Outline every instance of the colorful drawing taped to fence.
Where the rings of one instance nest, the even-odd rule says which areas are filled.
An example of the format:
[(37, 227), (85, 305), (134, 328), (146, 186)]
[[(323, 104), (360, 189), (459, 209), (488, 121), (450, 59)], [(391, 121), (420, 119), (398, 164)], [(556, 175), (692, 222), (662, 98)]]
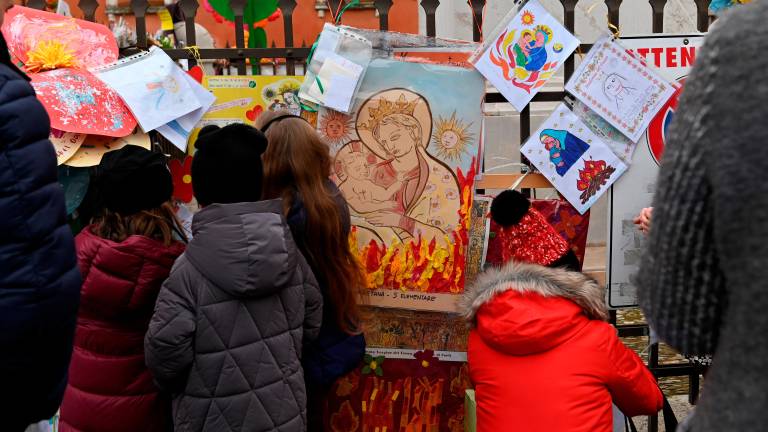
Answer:
[(109, 29), (102, 25), (20, 6), (16, 6), (7, 12), (2, 31), (8, 44), (8, 49), (14, 59), (29, 75), (38, 98), (45, 108), (51, 120), (51, 126), (59, 131), (77, 134), (93, 134), (119, 137), (129, 135), (136, 125), (136, 121), (117, 93), (93, 76), (87, 69), (102, 66), (116, 60), (118, 56), (117, 42)]
[(595, 43), (566, 85), (566, 90), (603, 118), (633, 142), (637, 142), (648, 127), (651, 121), (673, 95), (675, 87), (651, 70), (637, 58), (629, 54), (623, 46), (606, 36)]
[(579, 45), (579, 41), (570, 33), (536, 0), (531, 0), (521, 9), (495, 37), (489, 39), (470, 61), (507, 99), (519, 112), (523, 109)]
[(260, 114), (266, 111), (286, 110), (296, 115), (302, 114), (297, 96), (303, 77), (285, 76), (204, 76), (202, 85), (213, 93), (216, 98), (213, 106), (208, 110), (190, 136), (189, 145), (189, 154), (194, 154), (194, 143), (201, 128), (211, 124), (222, 126), (234, 123), (245, 123), (253, 125)]
[(86, 138), (86, 134), (63, 132), (52, 128), (49, 135), (49, 139), (53, 145), (56, 152), (57, 160), (57, 165), (61, 165), (76, 154), (81, 145)]
[(366, 356), (363, 366), (338, 380), (332, 388), (324, 408), (324, 430), (336, 432), (383, 431), (435, 431), (460, 432), (464, 430), (464, 393), (471, 385), (467, 363), (439, 360), (431, 349), (413, 353), (410, 358), (390, 358), (371, 354)]
[(460, 293), (463, 289), (468, 225), (482, 120), (481, 106), (484, 87), (482, 76), (473, 70), (459, 67), (375, 59), (370, 65), (349, 118), (329, 110), (321, 110), (318, 121), (320, 134), (329, 142), (334, 160), (333, 177), (349, 204), (354, 228), (352, 241), (369, 276), (369, 287), (443, 293)]
[(439, 351), (448, 352), (466, 352), (468, 341), (468, 328), (465, 321), (459, 315), (436, 312), (413, 311), (401, 309), (385, 308), (361, 307), (361, 315), (365, 331), (366, 343), (369, 348), (384, 348)]
[(136, 125), (136, 120), (118, 95), (94, 76), (86, 71), (64, 68), (30, 75), (37, 97), (45, 108), (51, 120), (51, 127), (66, 132), (121, 137), (130, 134)]
[[(6, 12), (3, 28), (3, 33), (6, 39), (9, 50), (24, 65), (28, 72), (38, 72), (48, 68), (30, 69), (30, 55), (42, 54), (40, 48), (51, 43), (61, 47), (63, 51), (71, 54), (74, 61), (74, 66), (84, 69), (95, 68), (108, 64), (118, 59), (119, 51), (116, 39), (108, 27), (103, 25), (39, 10), (19, 6), (15, 6)], [(43, 56), (48, 60), (52, 60), (51, 56)]]
[(552, 114), (521, 148), (521, 152), (548, 178), (553, 185), (579, 212), (584, 213), (628, 168), (604, 141), (585, 124), (564, 104), (560, 104)]
[(149, 136), (136, 128), (133, 133), (127, 136), (118, 138), (95, 135), (88, 135), (73, 156), (68, 159), (62, 164), (73, 167), (88, 167), (95, 166), (99, 164), (104, 154), (108, 152), (120, 149), (127, 145), (134, 145), (142, 147), (148, 150), (151, 148), (151, 141)]

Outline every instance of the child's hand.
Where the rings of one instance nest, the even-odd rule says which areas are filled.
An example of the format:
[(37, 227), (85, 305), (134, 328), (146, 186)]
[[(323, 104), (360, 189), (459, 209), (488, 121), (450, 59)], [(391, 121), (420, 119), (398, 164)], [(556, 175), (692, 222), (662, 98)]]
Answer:
[(633, 220), (634, 224), (638, 225), (638, 229), (645, 235), (649, 234), (651, 223), (653, 207), (649, 207), (647, 208), (643, 208), (638, 216)]

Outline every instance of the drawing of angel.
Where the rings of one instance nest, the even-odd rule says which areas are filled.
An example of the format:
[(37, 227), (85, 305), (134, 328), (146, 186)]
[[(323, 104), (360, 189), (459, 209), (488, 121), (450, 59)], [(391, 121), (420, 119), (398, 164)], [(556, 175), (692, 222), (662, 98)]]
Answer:
[(167, 75), (157, 80), (146, 84), (146, 88), (154, 93), (157, 98), (154, 107), (156, 110), (160, 109), (160, 105), (169, 93), (172, 95), (179, 93), (180, 86), (177, 80), (171, 75)]
[(620, 110), (626, 97), (632, 95), (636, 89), (627, 85), (627, 79), (624, 77), (616, 73), (612, 73), (606, 76), (603, 86), (603, 93), (609, 100), (615, 102), (618, 110)]

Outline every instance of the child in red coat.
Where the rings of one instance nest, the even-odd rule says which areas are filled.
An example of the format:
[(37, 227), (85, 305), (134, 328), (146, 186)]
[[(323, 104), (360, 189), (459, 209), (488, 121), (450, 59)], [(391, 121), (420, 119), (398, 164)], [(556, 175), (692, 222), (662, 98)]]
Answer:
[(663, 399), (654, 377), (635, 353), (621, 343), (614, 328), (605, 321), (608, 315), (604, 300), (604, 291), (597, 283), (580, 273), (536, 265), (511, 262), (503, 268), (486, 272), (464, 296), (463, 314), (471, 324), (468, 353), (470, 373), (476, 391), (478, 431), (573, 432), (579, 431), (590, 432), (613, 431), (612, 402), (629, 416), (654, 414), (662, 408)]
[(175, 238), (183, 238), (182, 229), (171, 206), (172, 182), (164, 156), (136, 146), (127, 146), (104, 156), (92, 181), (91, 198), (97, 210), (91, 224), (76, 237), (77, 256), (83, 279), (73, 355), (69, 370), (69, 381), (61, 408), (60, 427), (61, 432), (163, 432), (171, 429), (171, 398), (161, 395), (145, 362), (144, 339), (161, 286), (167, 278), (175, 260), (184, 252), (185, 244)]

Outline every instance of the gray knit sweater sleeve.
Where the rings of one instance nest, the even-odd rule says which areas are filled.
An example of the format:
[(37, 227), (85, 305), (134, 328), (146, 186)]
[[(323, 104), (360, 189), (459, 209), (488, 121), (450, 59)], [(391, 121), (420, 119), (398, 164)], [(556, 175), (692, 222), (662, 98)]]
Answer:
[[(753, 16), (741, 15), (725, 17), (717, 29), (709, 35), (685, 87), (675, 119), (670, 129), (655, 197), (650, 240), (638, 277), (640, 303), (651, 325), (665, 341), (686, 354), (709, 354), (714, 352), (729, 303), (736, 280), (730, 273), (746, 271), (745, 265), (766, 258), (768, 193), (765, 177), (768, 172), (768, 116), (765, 73), (768, 62), (760, 53), (766, 37), (745, 37), (744, 30), (768, 27)], [(758, 272), (751, 277), (762, 279)]]

